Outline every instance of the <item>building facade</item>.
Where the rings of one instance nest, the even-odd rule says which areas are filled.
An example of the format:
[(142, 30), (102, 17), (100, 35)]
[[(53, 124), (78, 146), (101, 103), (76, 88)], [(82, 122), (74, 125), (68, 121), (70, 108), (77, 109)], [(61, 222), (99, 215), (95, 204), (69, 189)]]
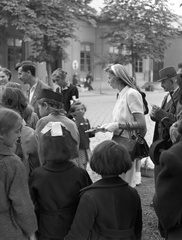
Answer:
[[(114, 46), (110, 46), (107, 42), (107, 40), (102, 38), (102, 29), (99, 25), (95, 27), (86, 22), (82, 21), (78, 21), (78, 28), (76, 31), (76, 35), (78, 36), (78, 40), (76, 41), (72, 39), (70, 40), (70, 44), (65, 51), (68, 53), (69, 59), (65, 61), (57, 61), (57, 64), (53, 64), (53, 68), (61, 67), (68, 72), (68, 77), (71, 83), (74, 74), (77, 73), (79, 79), (81, 83), (84, 81), (88, 72), (92, 73), (94, 80), (94, 88), (99, 89), (104, 88), (107, 84), (107, 77), (103, 67), (99, 62), (99, 58), (103, 58), (106, 52), (111, 53), (116, 53), (117, 55), (117, 50)], [(14, 70), (16, 63), (26, 59), (30, 56), (32, 52), (31, 47), (31, 42), (23, 42), (23, 37), (17, 32), (11, 29), (10, 28), (10, 33), (7, 39), (4, 39), (0, 46), (0, 64), (2, 67), (6, 67), (12, 71), (14, 80), (17, 81), (17, 72)], [(142, 86), (144, 84), (149, 81), (153, 81), (154, 74), (153, 73), (153, 62), (148, 58), (146, 59), (141, 59), (137, 60), (135, 64), (136, 80), (138, 86)], [(46, 82), (47, 77), (46, 70), (46, 63), (37, 63), (37, 74), (39, 78)], [(131, 65), (130, 64), (126, 66), (128, 71), (132, 73)]]

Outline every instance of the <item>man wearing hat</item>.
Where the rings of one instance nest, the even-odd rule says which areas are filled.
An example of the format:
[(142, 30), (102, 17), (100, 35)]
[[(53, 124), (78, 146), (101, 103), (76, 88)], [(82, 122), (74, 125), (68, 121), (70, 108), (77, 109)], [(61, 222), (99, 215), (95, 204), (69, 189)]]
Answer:
[(36, 66), (33, 62), (29, 61), (24, 61), (18, 64), (17, 64), (15, 69), (19, 70), (18, 71), (18, 77), (20, 81), (24, 84), (28, 84), (29, 85), (28, 98), (30, 105), (34, 108), (34, 112), (40, 117), (38, 107), (37, 101), (37, 97), (41, 89), (51, 89), (51, 87), (50, 87), (42, 81), (37, 78), (36, 75)]
[[(38, 102), (38, 106), (41, 119), (37, 122), (36, 129), (36, 135), (39, 143), (40, 140), (41, 142), (41, 135), (42, 137), (41, 130), (50, 122), (61, 122), (69, 131), (71, 136), (70, 143), (73, 147), (72, 148), (72, 154), (71, 158), (73, 159), (77, 157), (78, 157), (78, 153), (80, 138), (78, 129), (76, 123), (72, 120), (67, 117), (66, 114), (65, 110), (63, 108), (62, 99), (62, 95), (53, 91), (54, 90), (46, 89), (42, 89), (39, 93), (37, 98)], [(42, 160), (40, 155), (40, 159), (43, 164), (44, 160)]]
[(63, 97), (63, 102), (65, 111), (68, 113), (70, 108), (71, 102), (69, 102), (75, 99), (79, 98), (79, 95), (77, 87), (72, 84), (67, 80), (66, 75), (67, 77), (67, 72), (63, 71), (61, 68), (57, 68), (52, 74), (52, 78), (53, 82), (57, 84), (59, 86), (56, 88), (56, 92), (61, 93)]
[(159, 162), (160, 151), (161, 147), (165, 147), (162, 149), (166, 149), (169, 148), (172, 144), (170, 140), (169, 129), (169, 128), (172, 124), (172, 123), (176, 121), (176, 105), (178, 101), (179, 97), (179, 88), (176, 80), (177, 76), (177, 74), (175, 68), (171, 66), (172, 67), (167, 67), (160, 70), (159, 73), (160, 79), (157, 81), (161, 82), (161, 87), (168, 93), (164, 98), (162, 102), (161, 107), (154, 105), (151, 112), (150, 116), (152, 120), (156, 122), (155, 125), (154, 131), (153, 142), (150, 148), (150, 156), (155, 165), (154, 170), (154, 176), (155, 184), (158, 175), (161, 169)]

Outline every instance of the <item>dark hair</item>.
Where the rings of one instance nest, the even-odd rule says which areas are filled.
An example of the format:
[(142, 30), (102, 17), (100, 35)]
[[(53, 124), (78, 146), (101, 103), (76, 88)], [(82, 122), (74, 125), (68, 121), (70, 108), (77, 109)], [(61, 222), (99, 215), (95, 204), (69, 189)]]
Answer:
[(35, 77), (36, 75), (36, 67), (34, 65), (28, 64), (24, 64), (21, 66), (19, 67), (22, 67), (22, 71), (25, 72), (26, 72), (30, 71), (33, 76)]
[(124, 146), (122, 146), (111, 140), (106, 140), (97, 145), (94, 149), (91, 157), (90, 166), (92, 170), (99, 174), (103, 176), (110, 175), (118, 175), (124, 173), (125, 173), (132, 167), (132, 163), (128, 152)]
[(38, 104), (42, 106), (46, 105), (45, 104), (46, 102), (51, 109), (52, 107), (52, 110), (58, 111), (63, 110), (63, 103), (57, 101), (53, 99), (41, 98), (42, 99), (38, 100)]
[(2, 107), (1, 109), (0, 107), (0, 133), (5, 133), (14, 128), (14, 127), (17, 122), (22, 120), (21, 116), (16, 112), (13, 110), (6, 108)]
[(22, 117), (23, 113), (23, 112), (26, 108), (28, 103), (26, 98), (23, 92), (18, 88), (5, 87), (5, 88), (2, 95), (2, 104), (3, 106), (14, 110), (19, 112)]
[(27, 123), (29, 119), (34, 111), (32, 106), (29, 104), (27, 104), (27, 106), (24, 111), (23, 110), (22, 116), (26, 123)]
[(51, 161), (62, 162), (66, 161), (70, 159), (72, 154), (73, 144), (75, 144), (75, 143), (70, 133), (67, 129), (62, 126), (63, 136), (51, 136), (51, 130), (50, 130), (46, 133), (42, 135), (41, 136), (39, 142), (39, 153), (41, 157), (45, 162), (47, 161)]
[(87, 110), (85, 105), (79, 101), (75, 101), (74, 103), (73, 101), (73, 105), (72, 103), (70, 107), (69, 113), (74, 113), (76, 110), (78, 106), (83, 106), (83, 107), (86, 113), (86, 109)]
[(23, 90), (22, 85), (20, 83), (14, 82), (9, 82), (4, 86), (6, 87), (17, 88), (21, 90), (22, 92)]

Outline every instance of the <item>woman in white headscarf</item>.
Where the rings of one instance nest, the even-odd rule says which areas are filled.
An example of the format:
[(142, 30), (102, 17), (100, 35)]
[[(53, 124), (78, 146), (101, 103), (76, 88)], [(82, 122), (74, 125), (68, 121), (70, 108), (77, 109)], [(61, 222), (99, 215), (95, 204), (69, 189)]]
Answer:
[[(108, 74), (109, 83), (112, 88), (119, 91), (116, 103), (112, 114), (113, 118), (113, 122), (105, 124), (100, 128), (104, 128), (106, 131), (113, 132), (113, 135), (119, 135), (123, 129), (121, 136), (129, 138), (129, 133), (128, 129), (135, 135), (137, 130), (144, 137), (146, 133), (146, 124), (145, 120), (143, 102), (142, 97), (135, 85), (132, 79), (129, 75), (126, 69), (123, 65), (119, 64), (114, 64), (105, 70)], [(134, 178), (135, 174), (136, 166), (136, 159), (132, 163), (132, 169), (125, 174), (121, 176), (125, 181), (129, 183), (130, 186), (135, 187), (136, 185)]]

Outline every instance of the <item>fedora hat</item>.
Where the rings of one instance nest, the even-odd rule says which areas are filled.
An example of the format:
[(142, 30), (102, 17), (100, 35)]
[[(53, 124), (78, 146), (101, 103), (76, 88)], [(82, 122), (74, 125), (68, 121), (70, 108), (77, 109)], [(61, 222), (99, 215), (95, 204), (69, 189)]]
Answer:
[(172, 146), (172, 142), (164, 139), (161, 139), (154, 141), (151, 145), (149, 149), (149, 155), (151, 159), (154, 164), (154, 165), (158, 165), (160, 164), (159, 162), (160, 156), (162, 152), (163, 151), (168, 149)]
[(177, 73), (174, 67), (172, 65), (171, 67), (167, 67), (160, 70), (159, 73), (160, 79), (157, 81), (164, 81), (162, 80), (170, 79), (177, 76)]

